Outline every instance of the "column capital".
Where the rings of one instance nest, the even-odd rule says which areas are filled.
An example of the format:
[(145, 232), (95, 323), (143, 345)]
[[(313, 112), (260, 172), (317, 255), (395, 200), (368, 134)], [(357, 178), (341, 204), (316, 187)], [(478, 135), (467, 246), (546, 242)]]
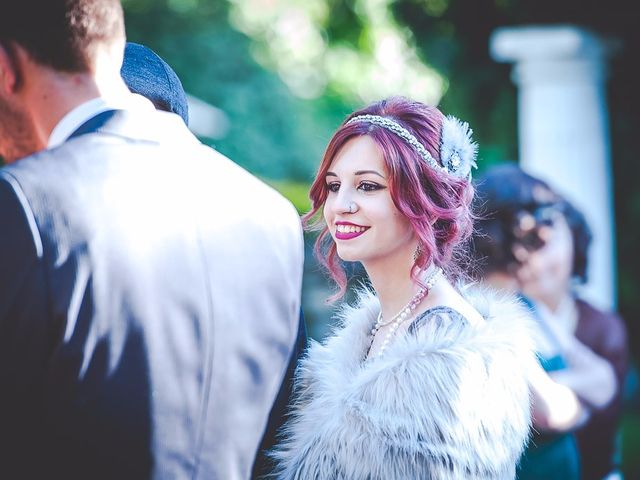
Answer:
[(614, 53), (620, 46), (615, 40), (602, 37), (587, 29), (572, 25), (528, 25), (530, 26), (504, 27), (496, 29), (490, 37), (490, 52), (493, 59), (500, 62), (509, 62), (513, 63), (583, 59), (601, 60)]

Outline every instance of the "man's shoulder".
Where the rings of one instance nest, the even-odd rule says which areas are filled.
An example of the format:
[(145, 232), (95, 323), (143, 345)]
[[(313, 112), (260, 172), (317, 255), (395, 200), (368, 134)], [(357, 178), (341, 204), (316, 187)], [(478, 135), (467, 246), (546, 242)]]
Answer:
[(80, 207), (68, 197), (74, 192), (100, 189), (106, 186), (129, 186), (133, 193), (153, 195), (172, 195), (176, 202), (200, 204), (205, 218), (235, 215), (255, 223), (272, 223), (275, 228), (283, 224), (298, 228), (300, 219), (292, 204), (273, 188), (219, 152), (199, 141), (188, 129), (179, 117), (162, 112), (130, 115), (127, 111), (121, 118), (115, 118), (98, 131), (78, 136), (55, 148), (43, 151), (18, 161), (4, 169), (6, 175), (22, 186), (26, 197), (43, 204), (42, 209), (54, 208), (59, 209), (66, 205)]
[[(0, 254), (8, 255), (4, 261), (14, 262), (19, 256), (27, 254), (34, 258), (42, 254), (42, 245), (37, 225), (28, 200), (22, 189), (17, 177), (12, 174), (8, 166), (0, 170), (0, 224), (2, 224), (2, 234), (0, 234)], [(3, 269), (9, 270), (10, 265), (3, 263)]]
[(46, 165), (46, 162), (42, 163), (43, 151), (17, 161), (0, 169), (0, 189), (3, 193), (4, 198), (1, 205), (4, 215), (10, 210), (14, 212), (19, 210), (28, 216), (32, 216), (32, 199), (38, 198), (38, 191), (46, 191), (47, 188), (38, 187), (38, 182), (44, 178), (40, 173), (40, 165)]

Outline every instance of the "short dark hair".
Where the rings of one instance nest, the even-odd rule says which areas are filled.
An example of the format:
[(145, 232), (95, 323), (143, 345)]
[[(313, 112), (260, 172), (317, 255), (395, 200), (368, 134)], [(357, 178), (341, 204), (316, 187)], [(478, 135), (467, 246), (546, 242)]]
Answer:
[(110, 42), (124, 35), (124, 19), (120, 0), (17, 0), (0, 9), (0, 40), (8, 49), (15, 43), (23, 47), (37, 63), (49, 66), (57, 70), (75, 73), (89, 70), (93, 53), (97, 44)]
[(574, 254), (572, 274), (576, 279), (582, 283), (587, 282), (588, 251), (593, 237), (592, 232), (583, 214), (572, 204), (568, 201), (563, 199), (562, 210), (566, 221), (571, 231), (573, 242)]

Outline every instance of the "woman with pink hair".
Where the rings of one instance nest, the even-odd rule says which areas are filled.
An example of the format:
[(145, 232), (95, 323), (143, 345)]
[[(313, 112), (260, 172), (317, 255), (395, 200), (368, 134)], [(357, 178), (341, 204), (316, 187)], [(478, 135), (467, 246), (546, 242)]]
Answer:
[(273, 454), (278, 464), (277, 479), (506, 479), (515, 477), (515, 467), (530, 433), (530, 374), (536, 363), (526, 314), (515, 300), (474, 291), (461, 283), (460, 262), (466, 262), (465, 242), (471, 234), (473, 217), (470, 208), (473, 195), (471, 176), (477, 148), (468, 125), (429, 106), (401, 97), (380, 101), (349, 115), (330, 140), (310, 193), (313, 208), (304, 218), (307, 227), (320, 229), (315, 251), (338, 287), (334, 300), (346, 292), (347, 280), (342, 262), (360, 262), (366, 271), (370, 286), (359, 291), (357, 305), (342, 307), (337, 328), (325, 342), (312, 344), (296, 371), (296, 398), (289, 421), (281, 432), (282, 441)]

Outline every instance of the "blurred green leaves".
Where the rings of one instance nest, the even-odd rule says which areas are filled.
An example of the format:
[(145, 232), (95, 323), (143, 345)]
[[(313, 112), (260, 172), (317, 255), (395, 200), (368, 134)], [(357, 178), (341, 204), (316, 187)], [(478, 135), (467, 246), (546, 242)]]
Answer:
[[(473, 62), (467, 70), (463, 62), (468, 53), (455, 36), (454, 19), (450, 18), (453, 0), (232, 0), (213, 2), (202, 0), (124, 0), (129, 39), (150, 45), (173, 66), (190, 93), (222, 109), (229, 117), (231, 128), (227, 137), (217, 141), (204, 140), (256, 174), (273, 179), (310, 182), (324, 147), (332, 132), (348, 112), (364, 103), (391, 95), (402, 94), (431, 103), (441, 103), (446, 111), (470, 121), (480, 141), (480, 166), (515, 157), (515, 96), (504, 67), (497, 76), (486, 74), (496, 70), (495, 63), (473, 71)], [(478, 82), (486, 88), (479, 93)], [(454, 91), (449, 93), (451, 76)]]
[(223, 2), (187, 1), (176, 7), (176, 1), (149, 2), (145, 0), (129, 0), (124, 2), (129, 40), (146, 44), (158, 52), (177, 72), (188, 92), (222, 109), (228, 117), (231, 127), (227, 136), (215, 142), (203, 139), (208, 143), (254, 173), (267, 178), (283, 180), (289, 178), (299, 181), (310, 181), (332, 130), (352, 107), (335, 95), (312, 102), (295, 96), (278, 75), (258, 63), (253, 52), (257, 45), (248, 37), (230, 26), (228, 4)]
[(365, 103), (392, 95), (402, 94), (433, 104), (438, 103), (447, 85), (446, 80), (435, 70), (420, 59), (411, 30), (397, 24), (391, 10), (392, 0), (356, 0), (350, 1), (322, 0), (229, 0), (232, 6), (230, 11), (232, 24), (251, 37), (258, 46), (257, 58), (264, 66), (274, 69), (297, 97), (315, 98), (328, 92), (335, 92), (350, 102)]
[(311, 203), (309, 197), (310, 183), (298, 182), (287, 180), (276, 180), (264, 179), (267, 183), (277, 190), (284, 196), (290, 200), (300, 215), (302, 215), (310, 211), (311, 207)]

